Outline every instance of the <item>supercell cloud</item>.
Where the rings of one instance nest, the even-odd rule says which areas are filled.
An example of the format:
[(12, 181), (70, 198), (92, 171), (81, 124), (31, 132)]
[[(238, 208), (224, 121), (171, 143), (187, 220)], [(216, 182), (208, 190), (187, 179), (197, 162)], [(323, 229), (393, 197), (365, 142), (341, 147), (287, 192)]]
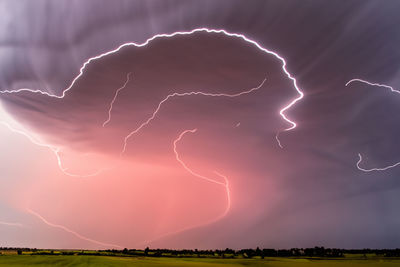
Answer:
[[(354, 77), (399, 88), (400, 39), (397, 1), (349, 1), (340, 5), (323, 1), (288, 2), (256, 1), (250, 4), (242, 1), (145, 1), (82, 2), (52, 1), (2, 1), (2, 21), (0, 90), (9, 92), (1, 94), (1, 144), (0, 233), (3, 246), (60, 247), (67, 248), (142, 247), (146, 246), (182, 248), (299, 247), (320, 245), (334, 247), (396, 247), (398, 238), (400, 167), (366, 173), (357, 169), (358, 153), (364, 157), (359, 166), (365, 169), (381, 168), (400, 162), (397, 144), (400, 95), (386, 88), (359, 82), (346, 83)], [(201, 26), (241, 34), (285, 58), (288, 70), (304, 93), (304, 97), (284, 113), (297, 124), (297, 128), (284, 132), (290, 125), (278, 112), (299, 96), (293, 83), (282, 70), (282, 61), (240, 38), (221, 33), (201, 31), (190, 34), (156, 38), (144, 46), (128, 46), (83, 65), (90, 58), (114, 49), (126, 42), (143, 43), (156, 34), (190, 31)], [(278, 131), (282, 149), (275, 138)]]

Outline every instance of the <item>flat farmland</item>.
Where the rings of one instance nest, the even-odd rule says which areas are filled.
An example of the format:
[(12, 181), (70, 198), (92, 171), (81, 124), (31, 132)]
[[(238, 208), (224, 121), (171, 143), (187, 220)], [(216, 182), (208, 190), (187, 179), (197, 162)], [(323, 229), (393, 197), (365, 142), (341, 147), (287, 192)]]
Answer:
[(0, 256), (0, 266), (79, 266), (147, 266), (151, 267), (154, 266), (195, 267), (195, 266), (214, 267), (265, 266), (277, 267), (294, 266), (304, 267), (307, 266), (324, 266), (328, 267), (333, 266), (361, 266), (365, 267), (372, 266), (400, 266), (400, 259), (394, 258), (384, 258), (376, 257), (366, 258), (352, 257), (336, 259), (316, 258), (282, 258), (248, 259), (220, 259), (198, 258), (165, 258), (143, 257), (129, 257), (107, 256), (75, 255), (20, 255), (4, 254)]

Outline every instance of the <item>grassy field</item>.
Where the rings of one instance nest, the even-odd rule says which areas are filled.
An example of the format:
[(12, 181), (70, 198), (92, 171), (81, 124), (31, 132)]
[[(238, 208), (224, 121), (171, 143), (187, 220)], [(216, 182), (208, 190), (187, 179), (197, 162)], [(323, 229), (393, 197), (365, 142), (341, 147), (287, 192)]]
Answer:
[(332, 266), (358, 266), (369, 267), (380, 266), (384, 267), (388, 266), (400, 266), (400, 259), (392, 259), (375, 257), (367, 259), (363, 259), (360, 257), (351, 257), (339, 259), (304, 259), (282, 258), (250, 259), (229, 259), (185, 258), (163, 258), (141, 257), (130, 257), (98, 256), (74, 255), (71, 256), (56, 255), (0, 255), (0, 266), (84, 266), (145, 266), (154, 267), (158, 266), (183, 267), (198, 267), (202, 266), (207, 267), (228, 267), (251, 266), (268, 266), (275, 267), (297, 266), (301, 267), (312, 266), (324, 266), (328, 267)]

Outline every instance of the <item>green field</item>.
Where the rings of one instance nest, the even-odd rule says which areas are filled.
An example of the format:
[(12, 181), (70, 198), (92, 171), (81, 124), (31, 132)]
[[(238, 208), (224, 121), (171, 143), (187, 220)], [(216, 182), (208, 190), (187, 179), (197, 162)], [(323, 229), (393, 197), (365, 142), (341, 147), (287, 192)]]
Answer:
[(229, 259), (173, 258), (134, 257), (98, 256), (75, 255), (71, 256), (57, 255), (0, 255), (0, 266), (92, 266), (145, 266), (154, 267), (152, 266), (189, 267), (201, 266), (208, 267), (219, 267), (258, 266), (275, 266), (279, 267), (288, 266), (328, 266), (363, 266), (365, 267), (370, 266), (400, 266), (400, 259), (389, 259), (374, 257), (367, 259), (363, 259), (360, 257), (351, 257), (339, 259), (304, 259), (282, 258), (250, 259)]

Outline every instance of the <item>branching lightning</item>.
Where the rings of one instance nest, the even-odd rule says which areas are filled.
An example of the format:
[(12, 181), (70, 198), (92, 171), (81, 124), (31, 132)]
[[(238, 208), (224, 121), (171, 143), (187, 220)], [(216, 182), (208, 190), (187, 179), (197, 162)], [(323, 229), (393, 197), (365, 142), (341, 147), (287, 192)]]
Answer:
[[(26, 91), (37, 93), (51, 97), (64, 98), (66, 94), (74, 85), (83, 74), (86, 67), (89, 63), (115, 53), (125, 47), (131, 46), (140, 47), (146, 46), (152, 41), (159, 38), (169, 38), (180, 35), (190, 35), (197, 32), (218, 33), (224, 34), (224, 35), (241, 39), (253, 45), (265, 53), (272, 55), (281, 61), (282, 65), (282, 69), (285, 74), (293, 83), (294, 87), (298, 94), (298, 97), (292, 100), (279, 111), (280, 116), (291, 126), (282, 131), (289, 131), (296, 128), (297, 124), (286, 116), (285, 113), (288, 110), (300, 100), (303, 98), (304, 94), (297, 85), (297, 81), (287, 69), (287, 62), (283, 57), (276, 52), (265, 48), (255, 41), (248, 38), (242, 34), (235, 33), (231, 33), (223, 29), (196, 28), (191, 31), (179, 31), (169, 34), (164, 33), (155, 35), (142, 43), (137, 43), (131, 42), (125, 43), (117, 47), (117, 48), (90, 58), (86, 60), (80, 69), (79, 74), (75, 77), (67, 88), (63, 90), (61, 95), (53, 95), (47, 92), (25, 88), (13, 90), (8, 90), (0, 91), (0, 93), (16, 93)], [(281, 148), (282, 147), (279, 140), (279, 133), (275, 136)], [(125, 152), (125, 144), (123, 150)]]
[(80, 239), (99, 245), (100, 245), (107, 248), (112, 247), (122, 249), (122, 246), (121, 246), (114, 244), (102, 242), (89, 238), (78, 233), (62, 225), (52, 223), (47, 220), (42, 216), (36, 212), (30, 209), (27, 209), (27, 213), (28, 212), (33, 215), (40, 219), (41, 221), (49, 226), (60, 229), (73, 235)]
[(216, 97), (228, 97), (232, 98), (241, 96), (242, 95), (251, 93), (259, 89), (263, 86), (266, 81), (266, 77), (258, 86), (245, 91), (240, 92), (235, 94), (215, 93), (208, 93), (199, 91), (195, 91), (183, 93), (174, 93), (170, 94), (162, 100), (149, 118), (140, 125), (134, 130), (132, 131), (125, 137), (124, 142), (123, 148), (121, 154), (122, 154), (126, 151), (127, 143), (128, 139), (132, 136), (137, 133), (144, 127), (150, 123), (155, 117), (161, 108), (163, 104), (169, 100), (170, 98), (177, 97), (182, 97), (187, 96), (198, 95)]
[(118, 88), (115, 93), (115, 94), (110, 104), (110, 106), (108, 112), (108, 117), (102, 125), (104, 128), (106, 124), (110, 122), (111, 118), (111, 114), (113, 107), (113, 106), (120, 91), (124, 89), (127, 85), (128, 84), (130, 79), (130, 74), (131, 76), (132, 72), (130, 72), (127, 74), (127, 78), (125, 82), (122, 87)]
[[(287, 78), (291, 80), (298, 96), (292, 100), (280, 109), (279, 113), (283, 120), (287, 122), (290, 126), (282, 131), (289, 131), (295, 129), (297, 124), (286, 116), (286, 112), (294, 105), (304, 97), (302, 90), (298, 87), (296, 79), (292, 75), (287, 69), (287, 62), (282, 56), (275, 52), (263, 47), (255, 41), (250, 39), (239, 33), (230, 33), (223, 29), (219, 29), (197, 28), (190, 31), (180, 31), (168, 34), (164, 33), (155, 35), (142, 43), (137, 43), (131, 42), (123, 44), (114, 49), (87, 59), (80, 68), (77, 76), (75, 76), (69, 86), (63, 90), (60, 95), (57, 95), (36, 89), (22, 88), (14, 90), (6, 90), (0, 91), (0, 94), (13, 94), (27, 91), (28, 92), (40, 94), (47, 97), (52, 97), (62, 99), (75, 84), (85, 72), (86, 67), (91, 63), (106, 56), (116, 53), (123, 48), (128, 46), (143, 47), (147, 45), (152, 41), (159, 38), (170, 38), (180, 35), (190, 35), (198, 32), (217, 33), (232, 37), (238, 38), (254, 46), (266, 54), (272, 55), (282, 63), (281, 67)], [(225, 94), (219, 93), (215, 94), (200, 92), (176, 93), (169, 95), (159, 103), (157, 108), (149, 118), (136, 129), (128, 134), (124, 140), (124, 146), (121, 154), (125, 152), (127, 141), (130, 137), (139, 131), (154, 119), (163, 104), (171, 98), (176, 97), (194, 95), (198, 95), (218, 97), (236, 97), (241, 95), (250, 93), (258, 89), (265, 83), (265, 79), (258, 87), (236, 94)], [(231, 203), (229, 187), (229, 183), (227, 177), (217, 172), (213, 172), (218, 176), (223, 178), (225, 182), (221, 182), (198, 174), (192, 171), (180, 158), (175, 146), (187, 132), (195, 133), (196, 129), (182, 132), (178, 138), (174, 142), (174, 151), (178, 162), (190, 173), (198, 178), (224, 186), (226, 190), (227, 198), (227, 207), (225, 211), (216, 221), (226, 215), (229, 211)], [(5, 122), (0, 122), (15, 133), (21, 134), (30, 140), (34, 144), (50, 149), (57, 158), (58, 165), (63, 173), (70, 176), (80, 177), (95, 176), (103, 170), (88, 175), (79, 175), (68, 173), (66, 168), (62, 167), (62, 162), (60, 156), (60, 148), (55, 146), (38, 141), (25, 131), (19, 130), (14, 128)], [(51, 223), (44, 218), (39, 214), (31, 210), (27, 211), (32, 214), (48, 225), (52, 227), (58, 228), (72, 234), (81, 239), (100, 245), (108, 247), (110, 246), (120, 248), (118, 245), (105, 243), (88, 238), (61, 225)], [(113, 105), (119, 93), (126, 85), (129, 81), (129, 74), (126, 83), (120, 88), (116, 92), (108, 110), (108, 119), (103, 123), (103, 127), (110, 122)], [(279, 132), (275, 137), (280, 147), (282, 146), (279, 140)]]
[[(366, 169), (361, 167), (360, 165), (363, 159), (361, 153), (359, 153), (358, 156), (359, 156), (359, 160), (357, 161), (356, 166), (360, 171), (366, 172), (381, 171), (385, 171), (392, 168), (396, 167), (400, 165), (400, 162), (398, 162), (388, 166), (380, 168), (376, 168)], [(362, 79), (360, 79), (356, 78), (358, 79), (353, 79), (347, 82), (345, 85), (346, 86), (354, 82), (359, 82), (364, 83), (371, 86), (377, 86), (392, 90), (390, 91), (394, 93), (400, 94), (400, 91), (396, 90), (392, 87), (384, 84), (370, 82)]]

